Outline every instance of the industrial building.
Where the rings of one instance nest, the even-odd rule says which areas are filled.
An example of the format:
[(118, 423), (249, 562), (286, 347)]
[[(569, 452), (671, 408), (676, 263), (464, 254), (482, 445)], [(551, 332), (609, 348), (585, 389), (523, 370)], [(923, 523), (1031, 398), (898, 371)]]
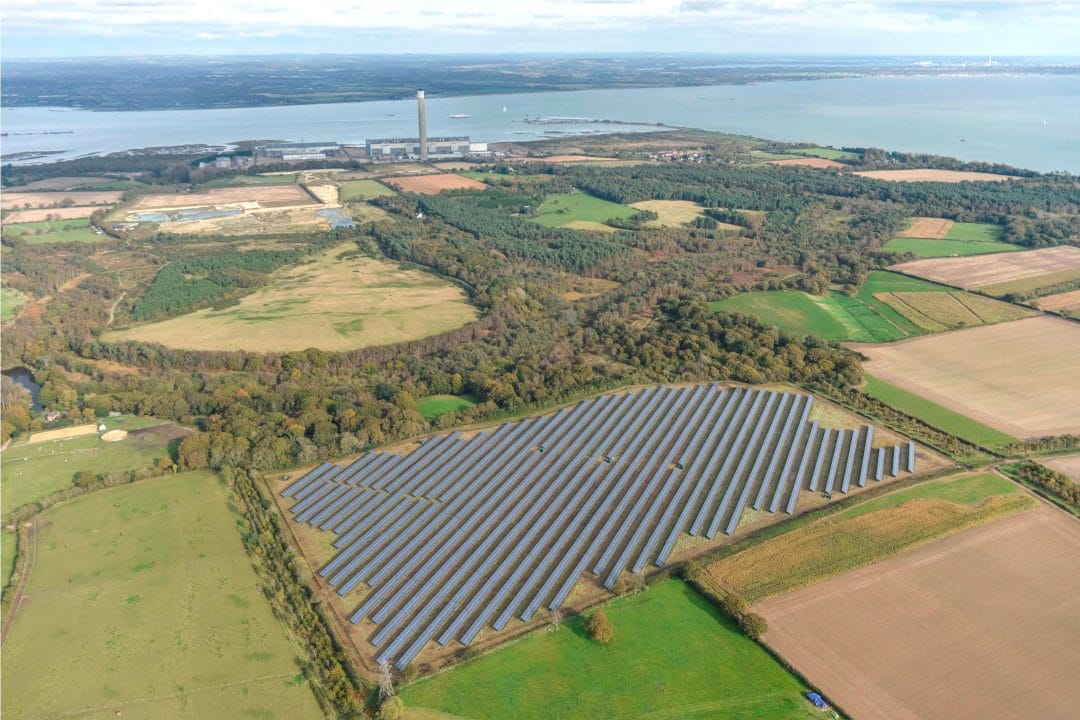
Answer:
[[(420, 138), (394, 138), (392, 139), (371, 139), (366, 142), (368, 156), (372, 161), (385, 160), (393, 160), (418, 159), (422, 157)], [(454, 158), (466, 156), (470, 153), (470, 139), (464, 135), (459, 137), (437, 137), (427, 138), (427, 155), (429, 159)]]
[(269, 162), (282, 162), (321, 160), (340, 156), (340, 145), (336, 142), (292, 142), (268, 145), (258, 148), (259, 157)]

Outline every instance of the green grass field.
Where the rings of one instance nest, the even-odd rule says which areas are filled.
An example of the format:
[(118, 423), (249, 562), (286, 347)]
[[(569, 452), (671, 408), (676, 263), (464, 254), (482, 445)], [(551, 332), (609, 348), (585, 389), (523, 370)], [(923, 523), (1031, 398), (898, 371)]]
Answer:
[(242, 174), (240, 175), (216, 178), (201, 184), (200, 187), (208, 188), (259, 185), (277, 185), (294, 184), (297, 180), (297, 174), (269, 175), (250, 175)]
[(0, 588), (6, 587), (13, 571), (15, 558), (17, 541), (15, 532), (4, 527), (0, 532), (0, 574)]
[(852, 508), (841, 513), (837, 517), (849, 519), (882, 509), (897, 507), (912, 500), (921, 499), (934, 499), (961, 505), (975, 505), (991, 497), (1016, 493), (1018, 489), (1012, 482), (994, 473), (984, 473), (956, 478), (949, 478), (923, 483), (859, 504)]
[(342, 202), (347, 202), (355, 200), (365, 200), (381, 196), (391, 196), (396, 194), (395, 191), (375, 180), (367, 179), (353, 180), (342, 183), (339, 187), (339, 197)]
[(18, 311), (27, 301), (27, 296), (21, 291), (6, 287), (0, 288), (0, 320), (10, 320), (16, 315)]
[(569, 620), (557, 631), (537, 634), (456, 669), (406, 687), (401, 694), (407, 708), (429, 708), (472, 720), (561, 720), (611, 718), (678, 718), (682, 720), (784, 718), (819, 717), (802, 696), (805, 687), (684, 582), (674, 580), (615, 602), (605, 610), (614, 628), (614, 640), (606, 647), (585, 638), (581, 617)]
[(813, 147), (815, 148), (796, 148), (789, 151), (794, 154), (822, 158), (832, 160), (857, 159), (862, 157), (857, 153), (831, 148)]
[(983, 223), (954, 223), (944, 239), (896, 237), (885, 244), (882, 249), (894, 252), (909, 252), (920, 258), (973, 255), (1024, 250), (1024, 248), (1002, 241), (1003, 231), (1000, 226)]
[(1018, 442), (1018, 440), (999, 431), (877, 378), (866, 375), (867, 385), (863, 392), (877, 399), (925, 422), (969, 442), (985, 447), (994, 448)]
[(475, 407), (477, 403), (472, 399), (468, 397), (444, 394), (425, 396), (419, 400), (418, 409), (421, 415), (427, 419), (432, 419), (449, 412), (453, 412)]
[(322, 714), (300, 671), (294, 650), (260, 590), (219, 478), (200, 472), (154, 479), (92, 493), (47, 511), (38, 518), (35, 561), (26, 592), (30, 600), (19, 609), (4, 647), (2, 712), (5, 717), (46, 717), (74, 715), (103, 718), (116, 716), (156, 718), (323, 718)]
[[(103, 442), (96, 434), (66, 440), (14, 445), (3, 451), (0, 460), (4, 468), (3, 477), (0, 481), (0, 506), (7, 512), (27, 503), (36, 501), (55, 491), (72, 487), (74, 473), (82, 470), (105, 474), (145, 468), (154, 464), (167, 454), (168, 437), (176, 433), (176, 426), (147, 418), (129, 418), (122, 427), (130, 431), (143, 425), (139, 420), (161, 426), (159, 430), (133, 434), (118, 442)], [(106, 426), (112, 428), (116, 420)]]
[(20, 237), (30, 244), (38, 244), (68, 242), (96, 242), (108, 240), (108, 236), (92, 232), (89, 219), (70, 219), (61, 220), (4, 224), (4, 233), (12, 237)]
[(631, 218), (639, 211), (625, 205), (611, 202), (580, 192), (550, 195), (538, 209), (539, 215), (535, 221), (548, 227), (559, 227), (580, 222), (602, 224), (612, 218)]

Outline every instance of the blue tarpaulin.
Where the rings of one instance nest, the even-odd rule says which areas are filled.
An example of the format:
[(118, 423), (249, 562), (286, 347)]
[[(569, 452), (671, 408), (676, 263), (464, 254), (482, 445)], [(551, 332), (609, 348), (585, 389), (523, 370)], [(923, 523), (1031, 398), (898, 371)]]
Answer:
[(808, 692), (804, 695), (808, 700), (818, 708), (824, 709), (828, 707), (821, 695), (815, 692)]

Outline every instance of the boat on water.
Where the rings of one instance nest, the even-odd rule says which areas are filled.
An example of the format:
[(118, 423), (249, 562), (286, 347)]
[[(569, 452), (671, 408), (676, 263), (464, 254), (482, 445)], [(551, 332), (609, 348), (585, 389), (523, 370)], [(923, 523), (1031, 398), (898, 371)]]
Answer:
[(449, 114), (449, 119), (460, 119), (469, 118), (470, 114), (460, 113)]

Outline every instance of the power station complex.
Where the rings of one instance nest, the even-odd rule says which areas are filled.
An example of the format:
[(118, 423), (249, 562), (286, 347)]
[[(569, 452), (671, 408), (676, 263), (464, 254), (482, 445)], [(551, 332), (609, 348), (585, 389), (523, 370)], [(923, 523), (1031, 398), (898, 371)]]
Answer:
[(256, 149), (255, 161), (264, 163), (316, 161), (341, 158), (345, 159), (394, 162), (438, 160), (471, 157), (490, 157), (491, 153), (486, 143), (473, 143), (468, 136), (427, 137), (426, 104), (424, 90), (417, 90), (418, 137), (367, 139), (363, 146), (345, 145), (334, 142), (296, 142), (267, 144)]

